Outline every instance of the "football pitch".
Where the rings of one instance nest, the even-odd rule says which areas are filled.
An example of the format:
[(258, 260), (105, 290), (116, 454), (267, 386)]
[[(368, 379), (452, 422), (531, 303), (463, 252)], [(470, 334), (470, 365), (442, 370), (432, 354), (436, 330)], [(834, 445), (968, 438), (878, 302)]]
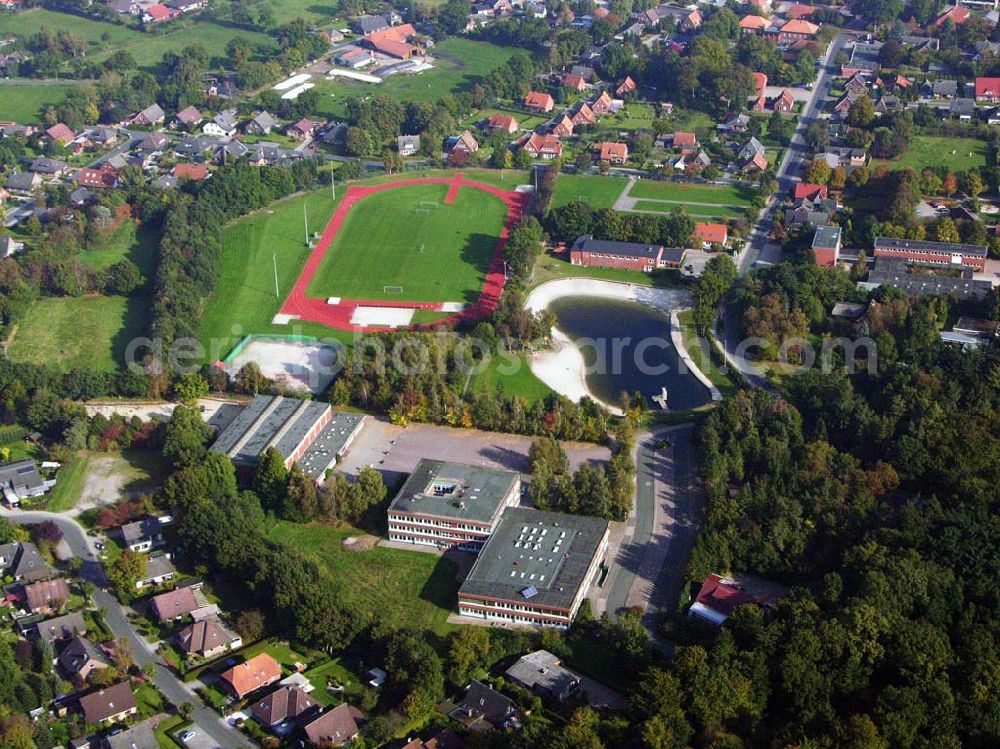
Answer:
[(502, 200), (483, 191), (469, 188), (459, 189), (454, 203), (446, 205), (444, 200), (449, 188), (444, 183), (407, 186), (368, 195), (349, 210), (331, 246), (308, 285), (307, 292), (310, 298), (337, 297), (360, 300), (404, 300), (408, 302), (456, 302), (472, 304), (479, 296), (507, 214), (507, 207)]

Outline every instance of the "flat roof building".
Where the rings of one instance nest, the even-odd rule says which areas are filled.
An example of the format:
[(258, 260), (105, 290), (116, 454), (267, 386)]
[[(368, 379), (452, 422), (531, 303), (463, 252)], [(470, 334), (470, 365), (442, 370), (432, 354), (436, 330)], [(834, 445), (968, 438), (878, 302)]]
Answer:
[(563, 628), (569, 626), (595, 577), (607, 551), (610, 522), (602, 519), (515, 507), (506, 510), (459, 590), (458, 605), (460, 615), (480, 618)]
[(413, 544), (478, 551), (495, 528), (504, 509), (518, 504), (520, 495), (520, 474), (510, 471), (422, 458), (388, 508), (389, 540)]
[(549, 651), (539, 650), (523, 656), (504, 673), (507, 679), (525, 689), (532, 690), (557, 701), (566, 701), (579, 687), (582, 681), (577, 675), (563, 666), (561, 660)]
[(958, 265), (968, 266), (979, 272), (984, 272), (988, 249), (984, 246), (957, 243), (902, 239), (886, 237), (876, 237), (874, 244), (874, 256), (890, 257), (931, 264)]
[(841, 226), (820, 225), (816, 227), (812, 245), (812, 249), (816, 264), (821, 266), (832, 267), (836, 265), (841, 247)]
[(364, 415), (334, 411), (329, 403), (276, 396), (258, 395), (219, 435), (211, 449), (226, 455), (239, 467), (253, 467), (267, 448), (274, 447), (285, 459), (285, 468), (297, 463), (305, 474), (321, 482), (328, 468), (332, 467), (348, 448), (362, 428)]
[(985, 297), (993, 289), (990, 280), (973, 279), (973, 268), (964, 265), (957, 269), (943, 269), (928, 265), (919, 265), (901, 258), (881, 256), (876, 256), (874, 269), (869, 272), (867, 281), (857, 284), (861, 288), (872, 290), (882, 285), (899, 288), (909, 295), (918, 296), (935, 294), (952, 295), (961, 298)]

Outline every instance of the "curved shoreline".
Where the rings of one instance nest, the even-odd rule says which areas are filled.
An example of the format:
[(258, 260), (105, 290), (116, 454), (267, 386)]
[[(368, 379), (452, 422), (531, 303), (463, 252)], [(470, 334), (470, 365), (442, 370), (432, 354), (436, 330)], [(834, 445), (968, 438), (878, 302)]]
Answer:
[[(684, 346), (676, 312), (691, 308), (692, 295), (687, 290), (655, 288), (620, 282), (581, 278), (549, 280), (533, 289), (525, 300), (525, 309), (538, 312), (548, 307), (551, 302), (566, 296), (580, 296), (624, 300), (648, 305), (667, 313), (670, 319), (671, 339), (680, 360), (703, 386), (708, 388), (712, 402), (723, 400), (721, 394), (708, 378), (695, 364)], [(529, 366), (536, 377), (556, 392), (576, 402), (583, 396), (589, 397), (616, 416), (622, 415), (622, 410), (596, 397), (587, 386), (585, 378), (585, 361), (582, 353), (563, 332), (553, 327), (552, 336), (557, 345), (554, 349), (536, 353), (528, 357)]]

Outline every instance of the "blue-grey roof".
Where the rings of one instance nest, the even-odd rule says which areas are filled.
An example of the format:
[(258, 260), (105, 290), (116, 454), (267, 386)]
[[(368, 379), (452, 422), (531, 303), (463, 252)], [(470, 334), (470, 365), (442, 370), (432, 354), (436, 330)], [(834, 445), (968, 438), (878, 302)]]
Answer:
[(427, 459), (421, 459), (390, 505), (389, 512), (394, 512), (436, 516), (485, 523), (491, 520), (519, 480), (519, 475), (512, 471)]
[(817, 226), (815, 232), (812, 244), (812, 248), (825, 248), (832, 249), (839, 246), (841, 235), (841, 227), (837, 226), (823, 225), (825, 226)]

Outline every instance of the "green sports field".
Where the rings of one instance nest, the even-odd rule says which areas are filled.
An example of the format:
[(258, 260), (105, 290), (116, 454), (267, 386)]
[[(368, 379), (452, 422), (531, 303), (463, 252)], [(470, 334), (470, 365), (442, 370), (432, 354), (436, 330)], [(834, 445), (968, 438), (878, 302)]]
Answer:
[(460, 190), (453, 205), (443, 204), (448, 185), (417, 185), (397, 188), (367, 196), (351, 209), (307, 290), (309, 297), (319, 298), (338, 296), (347, 299), (396, 299), (421, 302), (474, 302), (478, 297), (507, 212), (506, 205), (496, 197), (481, 191), (467, 188)]
[(561, 174), (557, 181), (552, 203), (553, 207), (559, 207), (575, 201), (584, 201), (594, 208), (611, 208), (617, 199), (623, 192), (628, 184), (628, 180), (616, 177)]
[(689, 205), (681, 203), (650, 200), (637, 200), (634, 205), (634, 210), (641, 211), (652, 211), (667, 214), (679, 208), (684, 210), (689, 215), (696, 218), (702, 217), (709, 218), (745, 218), (745, 209), (720, 205)]
[[(719, 205), (731, 205), (748, 206), (752, 198), (752, 190), (736, 185), (697, 184), (679, 183), (662, 180), (637, 180), (632, 187), (628, 196), (635, 198), (644, 198), (657, 200), (671, 200), (687, 202), (696, 202)], [(694, 213), (696, 206), (689, 205), (687, 211)]]

